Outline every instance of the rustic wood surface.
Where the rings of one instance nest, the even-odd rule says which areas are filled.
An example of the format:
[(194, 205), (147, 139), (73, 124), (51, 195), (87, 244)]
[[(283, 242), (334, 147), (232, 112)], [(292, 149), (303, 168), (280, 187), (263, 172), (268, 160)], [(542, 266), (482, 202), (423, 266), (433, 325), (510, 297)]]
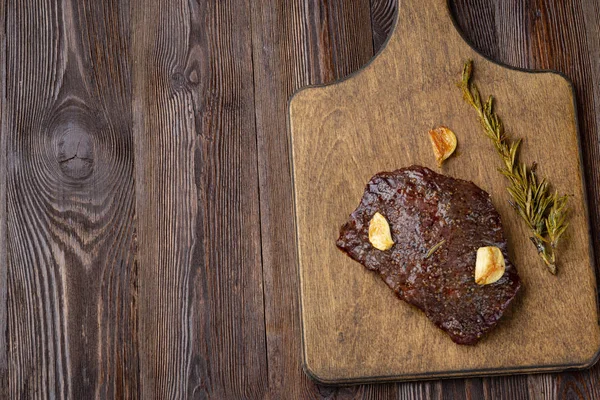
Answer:
[[(424, 8), (420, 0), (404, 0), (398, 7), (398, 22), (385, 48), (367, 67), (342, 82), (327, 86), (307, 88), (296, 93), (290, 103), (290, 125), (300, 279), (303, 349), (306, 371), (321, 382), (338, 383), (398, 380), (546, 371), (588, 367), (595, 361), (600, 346), (595, 277), (581, 167), (573, 93), (570, 84), (558, 74), (522, 72), (492, 63), (476, 53), (455, 30), (446, 0), (432, 1)], [(494, 330), (474, 346), (457, 346), (421, 312), (398, 299), (382, 280), (339, 251), (335, 244), (340, 229), (360, 200), (366, 183), (376, 173), (413, 165), (422, 165), (455, 177), (474, 182), (489, 193), (501, 217), (507, 237), (510, 256), (521, 277), (523, 289), (514, 306)], [(570, 195), (570, 226), (560, 253), (558, 277), (549, 274), (531, 242), (529, 229), (512, 209), (506, 183), (495, 167), (501, 165), (493, 145), (482, 131), (476, 115), (456, 86), (466, 59), (474, 59), (475, 77), (484, 96), (494, 93), (498, 110), (509, 134), (524, 137), (519, 159), (529, 164), (536, 160), (538, 175), (550, 177), (554, 189)], [(458, 134), (458, 154), (438, 167), (429, 141), (428, 130), (446, 124)], [(391, 225), (394, 240), (410, 240), (410, 236)], [(440, 240), (434, 237), (426, 246), (431, 247)]]
[[(388, 36), (397, 0), (216, 1), (114, 0), (90, 1), (24, 0), (0, 2), (2, 135), (0, 141), (0, 229), (0, 399), (59, 398), (156, 398), (499, 399), (600, 399), (600, 365), (583, 372), (343, 387), (317, 386), (301, 372), (297, 276), (291, 268), (295, 258), (285, 110), (289, 96), (300, 87), (337, 80), (366, 64)], [(492, 59), (520, 67), (558, 69), (575, 83), (596, 255), (600, 253), (600, 133), (600, 3), (596, 0), (452, 0), (455, 17), (466, 38)]]

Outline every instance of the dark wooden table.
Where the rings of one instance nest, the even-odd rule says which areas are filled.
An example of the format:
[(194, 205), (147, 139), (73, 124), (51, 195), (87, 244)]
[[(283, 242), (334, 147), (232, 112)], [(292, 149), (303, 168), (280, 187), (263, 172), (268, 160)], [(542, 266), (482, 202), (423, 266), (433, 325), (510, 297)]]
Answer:
[[(292, 206), (286, 125), (287, 98), (299, 87), (336, 80), (363, 66), (382, 45), (393, 23), (395, 0), (36, 0), (7, 0), (0, 3), (2, 79), (0, 161), (0, 310), (0, 399), (60, 398), (219, 399), (387, 398), (392, 399), (509, 399), (600, 398), (600, 365), (584, 372), (335, 388), (316, 385), (302, 373)], [(452, 5), (459, 26), (474, 46), (491, 58), (517, 67), (557, 69), (575, 82), (596, 254), (600, 254), (600, 9), (598, 0), (453, 0)]]

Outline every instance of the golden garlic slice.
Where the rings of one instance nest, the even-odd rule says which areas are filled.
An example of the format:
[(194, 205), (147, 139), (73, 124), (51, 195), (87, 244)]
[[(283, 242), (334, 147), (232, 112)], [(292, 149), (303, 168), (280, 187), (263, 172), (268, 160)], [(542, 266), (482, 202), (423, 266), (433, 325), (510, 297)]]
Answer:
[(452, 155), (456, 148), (457, 144), (457, 139), (454, 133), (448, 128), (444, 126), (440, 127), (429, 131), (429, 135), (432, 145), (435, 157), (439, 167), (441, 167), (443, 161)]
[(390, 249), (394, 244), (394, 242), (392, 238), (389, 224), (385, 217), (378, 212), (376, 212), (370, 221), (368, 230), (369, 238), (370, 243), (376, 248), (382, 251)]
[(500, 249), (494, 246), (487, 247), (482, 247), (477, 250), (477, 254), (475, 270), (475, 282), (480, 285), (485, 285), (493, 283), (499, 280), (504, 275), (505, 269), (505, 262), (504, 257)]

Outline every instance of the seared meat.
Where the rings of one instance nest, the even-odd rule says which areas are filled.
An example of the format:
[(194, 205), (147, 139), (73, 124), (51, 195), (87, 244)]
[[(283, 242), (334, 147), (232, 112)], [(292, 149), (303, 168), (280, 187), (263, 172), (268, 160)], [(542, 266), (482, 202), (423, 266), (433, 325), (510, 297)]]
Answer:
[[(389, 173), (385, 172), (375, 175), (368, 183), (361, 202), (346, 224), (342, 226), (337, 246), (367, 268), (378, 273), (399, 298), (421, 309), (434, 324), (448, 333), (453, 341), (460, 344), (475, 344), (480, 337), (496, 325), (520, 288), (520, 279), (509, 258), (500, 218), (491, 201), (489, 194), (470, 182), (441, 175), (421, 166), (412, 166)], [(502, 251), (506, 264), (505, 274), (495, 283), (481, 286), (475, 283), (474, 276), (477, 248), (485, 246), (496, 246)], [(371, 245), (368, 234), (369, 222), (376, 212), (381, 213), (389, 223), (394, 244), (389, 250), (381, 251)]]

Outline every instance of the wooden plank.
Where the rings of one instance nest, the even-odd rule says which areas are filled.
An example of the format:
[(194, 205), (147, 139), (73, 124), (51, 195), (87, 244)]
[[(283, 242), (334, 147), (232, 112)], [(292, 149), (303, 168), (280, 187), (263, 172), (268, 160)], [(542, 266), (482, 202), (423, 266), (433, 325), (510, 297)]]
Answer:
[[(332, 62), (332, 66), (335, 73), (334, 79), (340, 79), (354, 72), (367, 63), (374, 56), (373, 48), (371, 20), (371, 11), (369, 1), (363, 0), (349, 2), (343, 0), (329, 1), (317, 0), (321, 4), (327, 5), (325, 9), (330, 39)], [(317, 82), (311, 82), (311, 84), (324, 83), (324, 79)]]
[[(515, 62), (521, 67), (525, 66), (521, 60), (528, 57), (529, 52), (523, 49), (531, 35), (527, 25), (522, 22), (526, 17), (526, 13), (534, 11), (524, 5), (523, 1), (504, 2), (503, 4), (496, 5), (484, 0), (471, 1), (461, 0), (456, 0), (452, 2), (453, 14), (466, 39), (479, 51), (491, 59), (507, 63)], [(485, 389), (485, 398), (494, 398), (493, 395), (499, 396), (503, 398), (515, 398), (513, 392), (521, 393), (528, 387), (528, 394), (536, 398), (546, 388), (547, 381), (532, 374), (527, 380), (509, 381), (505, 377), (478, 379)], [(502, 52), (499, 48), (502, 41)]]
[(422, 399), (435, 400), (443, 400), (443, 393), (441, 390), (441, 381), (436, 382), (424, 382), (402, 383), (398, 383), (398, 398), (402, 400)]
[[(496, 20), (496, 10), (499, 6), (494, 2), (487, 0), (453, 0), (448, 3), (451, 5), (452, 14), (465, 39), (476, 49), (492, 59), (496, 59), (499, 52), (499, 41)], [(514, 34), (515, 31), (525, 29), (523, 25), (516, 27), (512, 26), (512, 30), (503, 30), (502, 34)], [(513, 22), (509, 19), (506, 19), (508, 23)], [(524, 0), (518, 0), (522, 5)], [(506, 18), (508, 16), (502, 15)]]
[[(594, 14), (584, 5), (585, 1), (577, 1), (569, 7), (560, 6), (552, 2), (534, 1), (534, 10), (529, 13), (531, 37), (530, 57), (527, 61), (527, 67), (555, 69), (565, 73), (574, 83), (578, 97), (578, 108), (584, 164), (592, 167), (585, 169), (588, 186), (588, 198), (596, 200), (589, 202), (596, 255), (600, 252), (599, 233), (600, 223), (600, 209), (598, 201), (600, 197), (600, 173), (598, 169), (600, 162), (600, 134), (597, 116), (600, 106), (600, 100), (597, 82), (600, 76), (597, 72), (600, 65), (597, 58), (593, 58), (591, 53), (594, 43), (588, 43), (585, 27), (593, 27), (593, 18), (600, 23), (598, 8)], [(555, 390), (561, 398), (595, 398), (600, 396), (597, 383), (600, 376), (600, 369), (597, 365), (592, 371), (573, 373), (566, 373), (545, 381), (543, 387)], [(596, 262), (597, 275), (600, 267)], [(556, 27), (562, 27), (558, 33)]]
[[(9, 382), (8, 335), (7, 290), (8, 292), (7, 279), (6, 227), (6, 206), (0, 207), (0, 327), (5, 327), (0, 329), (0, 398), (9, 398), (10, 394)], [(1, 132), (6, 132), (6, 123), (7, 119), (6, 106), (6, 2), (2, 1), (0, 4), (0, 61), (0, 95), (0, 126)], [(1, 133), (0, 138), (0, 204), (6, 204), (7, 156), (6, 150), (7, 142), (7, 135)]]
[[(381, 51), (393, 28), (397, 15), (397, 0), (371, 0), (371, 22), (373, 33), (373, 41), (374, 53)], [(413, 384), (409, 383), (398, 384), (398, 391), (403, 399), (416, 399), (424, 397), (423, 393), (427, 393), (427, 397), (432, 398), (431, 393), (442, 393), (449, 398), (458, 398), (465, 393), (466, 388), (464, 380), (451, 380), (453, 381), (431, 382), (425, 382)], [(479, 397), (470, 397), (470, 392), (467, 392), (467, 399)], [(399, 21), (399, 23), (407, 23), (404, 21)], [(479, 394), (478, 391), (475, 395)]]
[[(291, 116), (295, 193), (304, 320), (305, 356), (315, 376), (326, 382), (359, 382), (367, 380), (430, 378), (433, 371), (439, 376), (452, 376), (550, 370), (568, 367), (583, 367), (593, 361), (600, 344), (593, 271), (581, 171), (571, 86), (557, 74), (531, 74), (508, 69), (486, 61), (463, 42), (451, 23), (445, 1), (440, 0), (426, 9), (416, 0), (403, 2), (399, 15), (412, 24), (399, 24), (389, 45), (367, 69), (338, 85), (306, 90), (297, 94), (291, 104)], [(455, 347), (419, 313), (397, 300), (382, 282), (335, 249), (334, 240), (345, 217), (339, 210), (353, 210), (367, 180), (375, 172), (418, 163), (435, 168), (429, 142), (415, 139), (416, 132), (426, 132), (433, 125), (448, 124), (461, 134), (461, 160), (444, 166), (444, 173), (476, 182), (490, 192), (503, 219), (513, 257), (525, 284), (526, 292), (518, 301), (518, 309), (477, 347)], [(545, 271), (528, 237), (527, 228), (510, 207), (504, 181), (490, 164), (495, 155), (486, 138), (479, 130), (475, 118), (468, 120), (463, 115), (471, 115), (453, 84), (458, 78), (462, 64), (466, 58), (474, 58), (478, 66), (478, 76), (484, 93), (495, 93), (500, 101), (500, 113), (509, 130), (526, 139), (524, 154), (526, 162), (538, 161), (538, 172), (544, 176), (550, 175), (557, 190), (573, 194), (569, 243), (563, 248), (561, 273), (557, 279)], [(403, 326), (403, 340), (387, 346), (395, 338), (397, 326)], [(417, 357), (407, 357), (412, 348), (428, 348)], [(547, 150), (548, 140), (554, 144), (552, 155)], [(529, 136), (521, 132), (544, 132)], [(514, 339), (517, 325), (519, 340)], [(377, 335), (370, 329), (377, 325)]]
[[(460, 27), (480, 51), (494, 59), (528, 68), (551, 68), (564, 72), (573, 80), (577, 93), (581, 140), (587, 165), (592, 165), (585, 170), (588, 175), (588, 195), (592, 220), (593, 232), (598, 232), (598, 199), (597, 169), (598, 159), (598, 135), (600, 100), (600, 87), (593, 84), (600, 75), (600, 37), (596, 34), (600, 21), (599, 7), (595, 2), (575, 1), (570, 4), (555, 2), (529, 2), (515, 1), (498, 3), (495, 7), (483, 0), (476, 2), (457, 0), (455, 12)], [(584, 383), (578, 387), (594, 391), (600, 370), (597, 365), (590, 371), (557, 375), (533, 375), (528, 378), (529, 393), (531, 398), (556, 398), (559, 387), (568, 388), (575, 377)], [(502, 53), (498, 49), (498, 45), (486, 38), (500, 38), (504, 45)], [(594, 392), (588, 392), (584, 397), (599, 397)], [(594, 240), (598, 255), (598, 241)], [(567, 394), (561, 391), (560, 398)], [(524, 49), (523, 43), (528, 44)]]
[(549, 400), (557, 398), (557, 394), (556, 375), (548, 374), (538, 374), (534, 375), (527, 376), (527, 383), (523, 382), (519, 382), (524, 386), (527, 385), (528, 395), (531, 400), (532, 399)]
[[(587, 48), (575, 47), (577, 51), (572, 59), (576, 61), (582, 60), (581, 56), (587, 55), (589, 66), (582, 75), (583, 79), (575, 83), (579, 92), (587, 94), (578, 102), (586, 107), (580, 105), (580, 120), (584, 119), (587, 127), (584, 133), (584, 143), (588, 149), (587, 162), (589, 166), (588, 189), (588, 196), (590, 200), (593, 228), (595, 236), (596, 264), (596, 275), (600, 277), (600, 243), (598, 237), (600, 230), (600, 139), (600, 85), (596, 84), (600, 81), (600, 27), (600, 3), (581, 1), (583, 21), (569, 28), (576, 29), (585, 29), (585, 40), (577, 44), (585, 43)], [(600, 398), (600, 365), (597, 364), (593, 369), (575, 374), (581, 379), (586, 381), (587, 386), (590, 390), (590, 398)], [(570, 69), (574, 70), (577, 66), (573, 65)], [(564, 49), (572, 51), (575, 49)]]
[(132, 4), (135, 67), (133, 72), (136, 151), (136, 196), (138, 207), (139, 299), (141, 398), (263, 398), (267, 389), (267, 369), (261, 265), (256, 138), (254, 114), (250, 5), (243, 0), (192, 2), (186, 0), (145, 2), (134, 0)]
[(306, 84), (308, 77), (306, 56), (301, 53), (303, 46), (309, 46), (305, 39), (304, 10), (296, 1), (288, 5), (279, 1), (261, 1), (252, 6), (253, 45), (256, 121), (260, 185), (260, 204), (266, 336), (269, 368), (268, 375), (269, 390), (273, 397), (287, 395), (293, 398), (319, 398), (319, 391), (303, 373), (298, 357), (300, 345), (297, 292), (297, 276), (294, 269), (295, 249), (293, 245), (293, 231), (289, 216), (292, 212), (290, 192), (287, 188), (291, 187), (288, 157), (289, 151), (285, 134), (285, 106), (289, 95), (296, 87)]
[(136, 277), (133, 248), (134, 224), (133, 145), (129, 64), (129, 6), (127, 1), (43, 1), (6, 2), (6, 104), (4, 109), (2, 135), (7, 150), (5, 242), (7, 279), (8, 398), (133, 398), (137, 394)]
[(303, 10), (303, 17), (307, 26), (304, 31), (306, 46), (303, 50), (306, 54), (306, 63), (308, 79), (304, 84), (312, 85), (327, 83), (343, 78), (367, 63), (373, 55), (372, 32), (370, 21), (370, 6), (368, 0), (360, 0), (352, 2), (347, 2), (340, 0), (329, 1), (325, 0), (306, 0)]
[(527, 386), (527, 376), (509, 376), (505, 377), (499, 377), (491, 379), (484, 379), (483, 385), (484, 391), (484, 395), (486, 399), (495, 399), (499, 398), (506, 399), (521, 399), (526, 400), (530, 398)]
[(574, 374), (570, 373), (560, 374), (557, 378), (558, 383), (555, 389), (556, 395), (554, 398), (565, 399), (575, 399), (579, 400), (588, 399), (596, 399), (600, 394), (600, 390), (598, 387), (597, 372), (590, 374), (590, 372)]
[[(486, 0), (454, 0), (450, 2), (452, 14), (459, 29), (468, 43), (476, 49), (492, 59), (496, 59), (494, 56), (498, 54), (498, 41), (497, 32), (495, 28), (495, 8), (494, 4)], [(467, 380), (456, 380), (453, 388), (457, 395), (464, 392), (466, 398), (473, 399), (484, 398), (483, 391), (483, 379), (478, 378)], [(475, 396), (468, 396), (472, 393), (466, 383), (468, 381), (472, 382), (473, 387), (479, 388)], [(445, 392), (447, 389), (448, 382), (443, 380), (442, 384)]]
[(397, 14), (397, 0), (371, 0), (371, 21), (373, 33), (373, 42), (374, 52), (377, 53), (382, 47), (389, 36), (389, 35), (392, 30)]
[(475, 400), (484, 399), (485, 397), (482, 379), (478, 378), (476, 379), (460, 379), (444, 380), (438, 383), (441, 387), (440, 391), (444, 400), (452, 400), (456, 399)]
[(296, 295), (298, 286), (295, 257), (293, 222), (289, 217), (293, 213), (292, 206), (288, 138), (286, 132), (287, 101), (295, 90), (306, 85), (329, 82), (355, 70), (367, 62), (373, 53), (368, 1), (334, 1), (314, 0), (288, 3), (273, 0), (254, 3), (252, 8), (254, 77), (256, 90), (256, 119), (258, 136), (263, 265), (269, 369), (269, 385), (272, 398), (328, 398), (332, 396), (349, 396), (344, 391), (350, 390), (356, 398), (374, 398), (395, 389), (377, 387), (366, 390), (355, 388), (340, 390), (315, 386), (302, 372), (299, 357), (300, 344), (299, 309)]
[[(427, 393), (427, 397), (431, 397), (431, 393), (441, 393), (448, 398), (458, 398), (466, 392), (466, 398), (470, 399), (472, 398), (477, 399), (480, 392), (473, 390), (469, 390), (470, 387), (465, 387), (465, 380), (456, 380), (437, 382), (426, 382), (415, 384), (410, 383), (398, 384), (398, 391), (402, 394), (401, 398), (411, 399), (424, 397), (422, 393)], [(389, 36), (393, 28), (397, 15), (397, 0), (371, 0), (371, 21), (373, 33), (373, 41), (374, 53), (378, 53), (382, 48)], [(399, 23), (408, 23), (405, 21), (399, 21)], [(415, 387), (420, 390), (414, 391)], [(482, 382), (477, 382), (480, 386)], [(472, 387), (478, 387), (477, 385)]]
[[(600, 36), (589, 33), (596, 31), (600, 22), (598, 5), (593, 2), (573, 2), (574, 8), (565, 3), (552, 2), (539, 4), (519, 1), (509, 3), (504, 1), (502, 8), (485, 0), (475, 1), (454, 0), (453, 5), (453, 13), (467, 40), (486, 55), (503, 62), (515, 62), (519, 65), (530, 68), (553, 68), (566, 72), (574, 81), (578, 92), (579, 114), (580, 123), (594, 126), (581, 131), (583, 138), (594, 142), (583, 147), (592, 151), (596, 149), (598, 118), (599, 112), (593, 112), (599, 108), (600, 86), (592, 84), (594, 75), (598, 75), (600, 64), (592, 62), (600, 59)], [(560, 379), (561, 398), (567, 397), (568, 393), (578, 392), (578, 396), (585, 398), (596, 398), (598, 394), (590, 393), (596, 386), (591, 382), (597, 382), (599, 368), (595, 367), (590, 371), (561, 375), (532, 375), (528, 377), (527, 384), (530, 398), (556, 398)], [(501, 54), (498, 49), (498, 36), (502, 37), (503, 43), (509, 43), (508, 48), (513, 54), (508, 56)], [(523, 34), (529, 38), (526, 42), (536, 42), (525, 50), (514, 42), (523, 41)], [(578, 377), (583, 384), (573, 385), (574, 376)], [(593, 166), (597, 161), (597, 157), (591, 156), (589, 161)], [(442, 381), (446, 394), (448, 383), (457, 381)], [(534, 21), (534, 23), (517, 23), (520, 21)], [(580, 37), (585, 29), (586, 38)], [(554, 17), (553, 21), (546, 21), (550, 16)], [(597, 194), (593, 194), (589, 198), (598, 198)], [(591, 167), (591, 173), (598, 170)], [(594, 191), (597, 185), (590, 185)], [(592, 206), (592, 213), (596, 212)]]

